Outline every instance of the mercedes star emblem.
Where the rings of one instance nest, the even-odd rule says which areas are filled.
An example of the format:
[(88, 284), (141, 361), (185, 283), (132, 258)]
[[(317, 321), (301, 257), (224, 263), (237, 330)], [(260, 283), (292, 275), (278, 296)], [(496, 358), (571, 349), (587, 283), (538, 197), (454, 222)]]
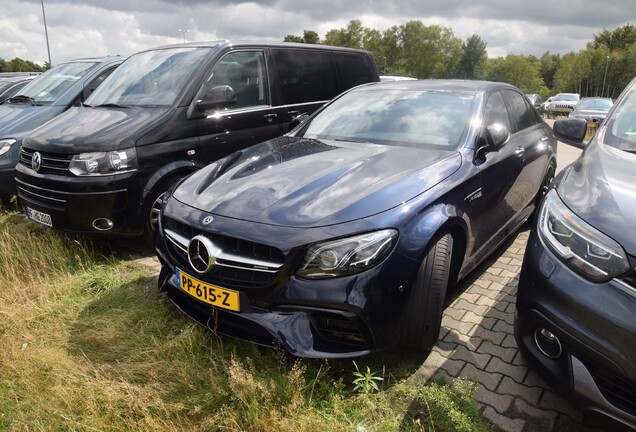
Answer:
[(197, 235), (189, 242), (187, 250), (188, 260), (194, 270), (201, 274), (207, 273), (215, 265), (217, 257), (222, 253), (221, 249), (214, 245), (211, 240), (201, 235)]
[(33, 153), (32, 158), (31, 166), (34, 171), (38, 172), (41, 167), (42, 159), (42, 157), (40, 153), (36, 151), (36, 152)]
[(213, 216), (208, 216), (204, 218), (202, 222), (205, 225), (209, 225), (214, 220)]

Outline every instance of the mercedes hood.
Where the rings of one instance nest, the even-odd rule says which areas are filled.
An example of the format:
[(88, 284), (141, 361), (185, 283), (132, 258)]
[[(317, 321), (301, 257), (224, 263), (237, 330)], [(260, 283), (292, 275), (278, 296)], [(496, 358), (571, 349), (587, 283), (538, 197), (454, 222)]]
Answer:
[(180, 185), (174, 193), (174, 198), (199, 210), (226, 217), (273, 225), (308, 228), (342, 223), (373, 215), (404, 203), (434, 186), (457, 170), (462, 163), (459, 152), (444, 150), (429, 150), (362, 143), (338, 142), (285, 136), (268, 141), (241, 152), (235, 153), (214, 163), (192, 175)]

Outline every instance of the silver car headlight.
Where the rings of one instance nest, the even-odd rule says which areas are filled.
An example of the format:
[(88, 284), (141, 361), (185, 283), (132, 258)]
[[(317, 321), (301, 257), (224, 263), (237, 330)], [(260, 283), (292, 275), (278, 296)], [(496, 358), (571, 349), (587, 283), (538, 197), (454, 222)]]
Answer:
[(387, 257), (392, 250), (398, 236), (398, 231), (391, 229), (387, 229), (342, 239), (314, 244), (309, 248), (297, 273), (299, 277), (311, 279), (324, 279), (355, 274), (369, 269), (378, 264)]
[(135, 148), (119, 150), (105, 152), (94, 152), (77, 154), (73, 157), (69, 167), (70, 171), (77, 176), (86, 176), (109, 175), (130, 172), (137, 169), (137, 157)]
[(0, 139), (0, 156), (8, 152), (11, 148), (17, 141), (14, 139)]
[(555, 190), (551, 190), (546, 196), (539, 214), (538, 232), (553, 252), (572, 268), (582, 275), (593, 281), (598, 282), (606, 281), (629, 270), (629, 262), (623, 249), (617, 242), (599, 231), (573, 213), (561, 200)]

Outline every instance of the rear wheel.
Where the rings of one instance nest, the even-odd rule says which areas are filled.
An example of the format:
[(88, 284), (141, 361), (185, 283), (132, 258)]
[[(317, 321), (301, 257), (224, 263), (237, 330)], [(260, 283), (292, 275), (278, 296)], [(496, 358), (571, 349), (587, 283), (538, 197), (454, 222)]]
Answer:
[(0, 194), (0, 206), (7, 208), (9, 207), (10, 203), (11, 196), (8, 194)]
[(546, 173), (542, 182), (539, 190), (535, 199), (535, 206), (537, 209), (541, 201), (546, 194), (555, 176), (556, 168), (554, 163), (550, 163), (547, 169)]
[(402, 328), (400, 338), (400, 344), (402, 348), (420, 351), (429, 351), (438, 340), (441, 324), (442, 313), (448, 285), (452, 254), (453, 240), (451, 234), (446, 234), (439, 238), (428, 252), (420, 266), (416, 280), (409, 295), (402, 320)]
[(148, 243), (152, 243), (154, 234), (157, 227), (160, 211), (167, 196), (169, 191), (175, 183), (176, 183), (183, 177), (179, 176), (171, 176), (159, 182), (155, 187), (144, 203), (144, 237)]

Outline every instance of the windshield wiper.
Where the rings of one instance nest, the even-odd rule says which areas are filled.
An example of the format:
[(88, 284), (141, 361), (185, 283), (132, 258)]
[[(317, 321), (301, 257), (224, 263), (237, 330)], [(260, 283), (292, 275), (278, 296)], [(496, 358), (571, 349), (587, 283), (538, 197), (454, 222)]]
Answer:
[[(92, 107), (98, 107), (117, 108), (131, 108), (128, 106), (121, 105), (114, 103), (107, 103), (103, 104), (97, 105), (92, 105)], [(90, 105), (86, 105), (84, 106), (88, 106)]]
[(15, 95), (8, 100), (13, 103), (30, 102), (32, 106), (36, 106), (38, 105), (34, 100), (34, 99), (26, 95)]

